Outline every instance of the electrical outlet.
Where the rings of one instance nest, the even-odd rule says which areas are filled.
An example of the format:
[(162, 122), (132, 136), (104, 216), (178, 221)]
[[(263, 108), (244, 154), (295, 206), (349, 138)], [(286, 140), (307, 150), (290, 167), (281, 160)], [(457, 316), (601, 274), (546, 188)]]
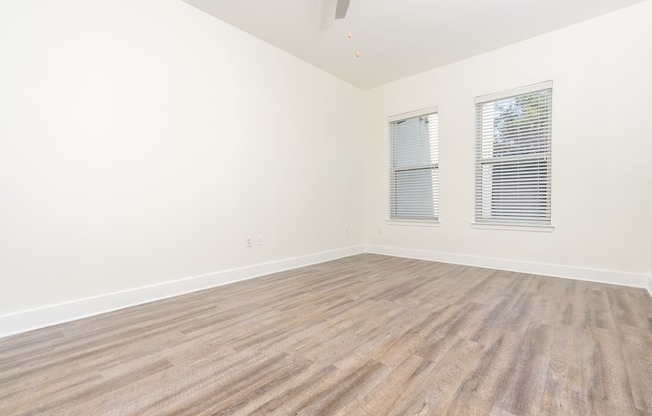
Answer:
[(383, 231), (382, 227), (378, 227), (378, 233), (381, 234), (383, 233)]
[(258, 235), (256, 239), (256, 242), (257, 246), (262, 246), (263, 244), (263, 237), (262, 235)]
[(350, 234), (350, 230), (349, 227), (345, 227), (345, 234), (348, 235)]
[(245, 247), (247, 248), (251, 248), (252, 246), (252, 239), (251, 237), (247, 237), (245, 240)]

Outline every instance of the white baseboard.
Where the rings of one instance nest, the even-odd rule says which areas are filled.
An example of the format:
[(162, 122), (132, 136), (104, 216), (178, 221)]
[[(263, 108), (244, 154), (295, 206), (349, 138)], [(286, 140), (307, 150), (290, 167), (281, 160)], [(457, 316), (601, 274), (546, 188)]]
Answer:
[(642, 288), (648, 288), (652, 296), (652, 278), (645, 274), (640, 274), (608, 270), (575, 267), (542, 263), (527, 262), (514, 260), (476, 256), (452, 253), (436, 252), (425, 250), (371, 245), (366, 247), (366, 252), (401, 257), (426, 260), (479, 267), (556, 277)]
[(333, 250), (246, 267), (207, 274), (135, 289), (103, 295), (16, 313), (10, 315), (0, 316), (0, 338), (108, 312), (150, 302), (235, 282), (249, 279), (269, 274), (301, 267), (349, 256), (364, 253), (364, 246), (354, 246), (346, 248)]
[(377, 254), (504, 270), (626, 286), (646, 288), (652, 297), (652, 276), (641, 274), (512, 260), (405, 248), (370, 245), (368, 246), (356, 246), (328, 251), (251, 266), (192, 277), (100, 296), (20, 312), (0, 317), (0, 338), (137, 305), (261, 276), (367, 252)]

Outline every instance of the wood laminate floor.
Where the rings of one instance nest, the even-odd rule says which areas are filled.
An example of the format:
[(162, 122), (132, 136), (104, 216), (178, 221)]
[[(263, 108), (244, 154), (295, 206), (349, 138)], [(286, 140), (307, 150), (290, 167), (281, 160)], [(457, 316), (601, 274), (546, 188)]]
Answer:
[(652, 415), (652, 300), (645, 290), (523, 274), (366, 254), (342, 259), (114, 312), (0, 340), (0, 415), (266, 415), (480, 415), (503, 416), (536, 415)]

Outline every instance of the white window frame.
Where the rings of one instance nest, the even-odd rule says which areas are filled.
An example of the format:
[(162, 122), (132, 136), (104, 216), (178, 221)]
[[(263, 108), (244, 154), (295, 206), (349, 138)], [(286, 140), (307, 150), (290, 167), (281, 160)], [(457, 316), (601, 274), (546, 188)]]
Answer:
[(439, 122), (439, 114), (437, 105), (426, 108), (417, 110), (388, 117), (389, 141), (389, 204), (387, 224), (392, 225), (423, 226), (438, 226), (439, 222), (439, 194), (438, 190), (439, 186), (438, 180), (433, 184), (434, 188), (433, 193), (433, 211), (435, 214), (433, 218), (423, 219), (402, 217), (395, 215), (394, 209), (395, 191), (395, 182), (396, 172), (404, 170), (425, 169), (431, 169), (439, 173), (439, 161), (438, 154), (439, 140), (438, 127), (435, 139), (435, 153), (436, 161), (429, 164), (396, 169), (394, 156), (395, 148), (395, 140), (393, 130), (393, 126), (398, 122), (419, 117), (429, 116), (433, 114), (437, 114), (437, 126)]
[[(552, 89), (553, 85), (552, 81), (544, 82), (510, 90), (476, 97), (475, 136), (475, 206), (474, 211), (475, 221), (471, 224), (476, 228), (501, 229), (523, 231), (541, 231), (548, 232), (553, 230), (552, 219), (552, 161)], [(550, 130), (547, 146), (547, 153), (524, 153), (517, 156), (509, 156), (510, 161), (544, 161), (547, 165), (547, 192), (548, 196), (547, 203), (548, 210), (547, 215), (535, 220), (530, 219), (526, 220), (519, 219), (519, 214), (512, 217), (503, 217), (499, 219), (490, 214), (486, 215), (488, 211), (486, 206), (488, 202), (483, 195), (482, 186), (487, 183), (486, 178), (481, 177), (483, 164), (496, 163), (496, 158), (483, 156), (482, 146), (487, 143), (483, 140), (483, 132), (480, 120), (481, 116), (481, 108), (483, 104), (546, 90), (550, 90), (549, 126)], [(495, 186), (490, 181), (490, 186)]]

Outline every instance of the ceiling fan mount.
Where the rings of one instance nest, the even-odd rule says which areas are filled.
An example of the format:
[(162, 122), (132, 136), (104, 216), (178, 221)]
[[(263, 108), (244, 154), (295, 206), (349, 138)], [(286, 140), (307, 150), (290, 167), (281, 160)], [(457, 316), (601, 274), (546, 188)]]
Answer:
[(331, 27), (335, 19), (343, 19), (345, 18), (350, 4), (350, 0), (322, 0), (322, 27), (325, 28)]

